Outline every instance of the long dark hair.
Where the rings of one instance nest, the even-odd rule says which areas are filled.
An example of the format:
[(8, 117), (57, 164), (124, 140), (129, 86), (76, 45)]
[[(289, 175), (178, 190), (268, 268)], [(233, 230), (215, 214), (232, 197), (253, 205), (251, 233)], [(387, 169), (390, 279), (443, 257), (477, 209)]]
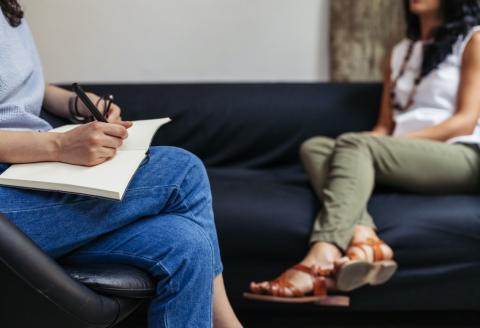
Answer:
[[(457, 42), (460, 37), (466, 37), (470, 29), (475, 26), (480, 24), (480, 6), (478, 0), (441, 0), (441, 13), (444, 21), (442, 25), (434, 31), (433, 38), (433, 43), (426, 44), (424, 47), (424, 56), (421, 74), (425, 76), (438, 67), (453, 51), (453, 45)], [(412, 40), (417, 41), (420, 37), (420, 22), (419, 17), (410, 11), (409, 0), (404, 0), (407, 26), (407, 37)]]
[(23, 17), (24, 15), (23, 11), (18, 1), (14, 0), (0, 0), (0, 7), (4, 15), (9, 23), (12, 27), (16, 27), (20, 25)]

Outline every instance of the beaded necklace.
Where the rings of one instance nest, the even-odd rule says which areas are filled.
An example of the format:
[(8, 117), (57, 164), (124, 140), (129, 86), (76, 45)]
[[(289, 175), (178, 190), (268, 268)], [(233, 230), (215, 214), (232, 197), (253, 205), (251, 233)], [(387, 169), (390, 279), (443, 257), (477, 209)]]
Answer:
[(395, 90), (399, 79), (403, 76), (406, 70), (407, 65), (411, 58), (413, 51), (415, 42), (411, 41), (409, 45), (408, 49), (403, 61), (401, 68), (397, 77), (393, 80), (390, 93), (391, 102), (394, 109), (403, 112), (409, 109), (414, 103), (414, 99), (417, 92), (418, 86), (422, 82), (423, 77), (421, 73), (415, 78), (413, 87), (408, 98), (406, 105), (403, 107), (397, 99)]

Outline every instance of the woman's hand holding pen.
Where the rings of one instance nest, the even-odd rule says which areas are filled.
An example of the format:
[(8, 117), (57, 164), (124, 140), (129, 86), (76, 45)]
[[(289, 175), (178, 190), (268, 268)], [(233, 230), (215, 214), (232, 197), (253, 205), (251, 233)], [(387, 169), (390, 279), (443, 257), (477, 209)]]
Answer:
[(61, 162), (87, 166), (92, 166), (100, 164), (115, 156), (117, 149), (123, 144), (123, 140), (128, 137), (127, 129), (132, 126), (132, 122), (122, 121), (120, 108), (113, 103), (113, 95), (108, 95), (103, 98), (91, 93), (85, 93), (82, 87), (76, 83), (72, 83), (73, 90), (77, 96), (75, 107), (78, 114), (85, 117), (92, 116), (96, 121), (84, 124), (64, 133), (60, 133), (57, 139), (56, 148), (57, 160)]
[(102, 163), (115, 156), (117, 149), (123, 144), (123, 140), (128, 137), (126, 122), (120, 122), (113, 124), (95, 121), (78, 127), (64, 133), (59, 133), (57, 140), (56, 147), (57, 161), (77, 165), (90, 166), (94, 166)]

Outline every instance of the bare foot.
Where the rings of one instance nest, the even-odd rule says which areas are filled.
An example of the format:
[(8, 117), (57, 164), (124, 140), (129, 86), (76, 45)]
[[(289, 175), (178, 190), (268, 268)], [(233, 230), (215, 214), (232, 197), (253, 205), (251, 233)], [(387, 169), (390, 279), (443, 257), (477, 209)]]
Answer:
[[(332, 244), (322, 242), (318, 242), (313, 244), (305, 258), (299, 263), (303, 265), (324, 270), (333, 270), (335, 267), (335, 263), (342, 255), (339, 249)], [(289, 269), (284, 274), (285, 279), (303, 293), (310, 293), (313, 289), (313, 282), (312, 277), (308, 274), (297, 270)], [(249, 287), (253, 293), (262, 294), (272, 294), (272, 290), (270, 280), (258, 283), (252, 282)], [(335, 280), (327, 278), (327, 289), (335, 289)], [(292, 297), (293, 295), (292, 291), (287, 288), (284, 292), (285, 296)]]

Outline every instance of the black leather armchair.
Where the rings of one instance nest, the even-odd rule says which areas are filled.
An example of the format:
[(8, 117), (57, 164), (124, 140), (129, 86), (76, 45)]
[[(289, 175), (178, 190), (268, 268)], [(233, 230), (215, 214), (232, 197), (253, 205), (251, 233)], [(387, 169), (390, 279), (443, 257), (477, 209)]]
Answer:
[(36, 246), (31, 239), (22, 232), (4, 216), (0, 214), (0, 280), (1, 284), (0, 303), (0, 327), (5, 328), (42, 327), (57, 328), (113, 327), (136, 309), (140, 304), (153, 295), (155, 285), (152, 279), (145, 273), (135, 268), (121, 265), (91, 265), (78, 267), (74, 266), (62, 267), (49, 257)]

